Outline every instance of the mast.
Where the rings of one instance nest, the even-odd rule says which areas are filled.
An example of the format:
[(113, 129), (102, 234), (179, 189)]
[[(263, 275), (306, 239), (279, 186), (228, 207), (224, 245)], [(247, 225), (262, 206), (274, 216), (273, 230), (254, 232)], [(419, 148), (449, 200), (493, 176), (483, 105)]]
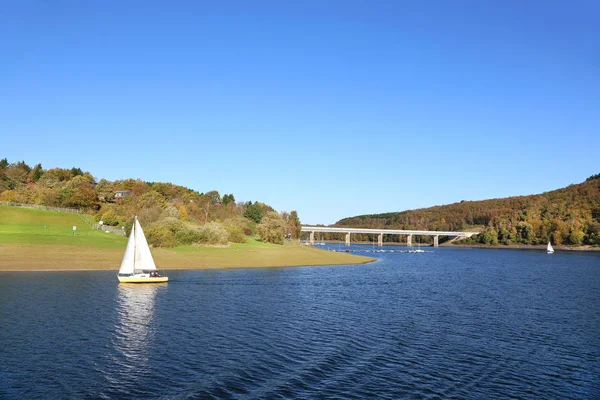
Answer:
[(133, 270), (135, 274), (136, 261), (137, 251), (136, 247), (137, 243), (137, 230), (135, 230), (135, 226), (137, 222), (137, 214), (134, 218), (134, 225), (133, 223), (134, 231), (134, 249), (133, 256), (134, 254), (133, 261)]

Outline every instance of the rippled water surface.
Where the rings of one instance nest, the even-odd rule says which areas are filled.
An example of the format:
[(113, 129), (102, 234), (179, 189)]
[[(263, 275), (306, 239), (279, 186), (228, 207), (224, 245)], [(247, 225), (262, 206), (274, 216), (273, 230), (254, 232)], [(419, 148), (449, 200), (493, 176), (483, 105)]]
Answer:
[(0, 274), (0, 399), (45, 398), (415, 398), (600, 398), (600, 254), (568, 253), (546, 254), (538, 251), (439, 249), (424, 254), (375, 253), (378, 262), (356, 266), (316, 267), (171, 272), (169, 284), (130, 286), (117, 283), (116, 272), (37, 272)]

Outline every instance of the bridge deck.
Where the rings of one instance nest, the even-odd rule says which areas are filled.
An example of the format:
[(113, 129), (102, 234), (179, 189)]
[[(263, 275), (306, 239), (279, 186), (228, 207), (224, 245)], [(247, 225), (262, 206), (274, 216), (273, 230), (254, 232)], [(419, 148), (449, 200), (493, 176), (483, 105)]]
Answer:
[(344, 234), (353, 233), (378, 234), (414, 235), (445, 236), (458, 236), (469, 237), (480, 232), (469, 232), (437, 231), (413, 230), (376, 229), (360, 228), (329, 227), (308, 226), (304, 226), (300, 229), (303, 232), (338, 233), (346, 233)]

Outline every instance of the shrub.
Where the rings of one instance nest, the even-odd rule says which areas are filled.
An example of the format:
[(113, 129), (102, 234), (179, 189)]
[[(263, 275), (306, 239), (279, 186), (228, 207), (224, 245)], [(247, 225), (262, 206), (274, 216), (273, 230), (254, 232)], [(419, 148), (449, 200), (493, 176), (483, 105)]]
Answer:
[(215, 222), (209, 222), (199, 228), (197, 232), (201, 238), (193, 243), (211, 244), (214, 245), (226, 245), (229, 240), (229, 234), (227, 230), (219, 223)]
[(200, 234), (195, 230), (183, 222), (177, 219), (169, 217), (163, 220), (152, 223), (146, 231), (146, 236), (149, 243), (157, 247), (174, 247), (180, 245), (187, 245), (198, 242), (201, 238)]
[(245, 225), (243, 221), (239, 220), (227, 220), (223, 225), (228, 233), (229, 238), (229, 242), (238, 243), (246, 243), (245, 233), (244, 228), (245, 230)]
[(119, 224), (119, 220), (114, 210), (110, 209), (102, 214), (101, 219), (102, 220), (104, 225), (109, 226), (115, 226)]
[(172, 206), (168, 206), (167, 208), (162, 211), (161, 219), (162, 218), (171, 218), (180, 219), (181, 215), (178, 209)]

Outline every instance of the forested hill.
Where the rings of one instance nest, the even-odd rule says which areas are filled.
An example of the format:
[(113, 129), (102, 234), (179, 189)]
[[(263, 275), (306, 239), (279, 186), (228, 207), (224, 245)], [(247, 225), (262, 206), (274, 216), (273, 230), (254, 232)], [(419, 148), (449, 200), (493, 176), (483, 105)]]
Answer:
[(553, 244), (582, 245), (600, 245), (600, 174), (592, 176), (582, 183), (540, 194), (479, 201), (464, 201), (448, 205), (391, 213), (358, 216), (340, 220), (334, 225), (370, 228), (444, 230), (455, 231), (478, 231), (483, 232), (469, 241), (487, 244), (543, 244), (551, 240)]

